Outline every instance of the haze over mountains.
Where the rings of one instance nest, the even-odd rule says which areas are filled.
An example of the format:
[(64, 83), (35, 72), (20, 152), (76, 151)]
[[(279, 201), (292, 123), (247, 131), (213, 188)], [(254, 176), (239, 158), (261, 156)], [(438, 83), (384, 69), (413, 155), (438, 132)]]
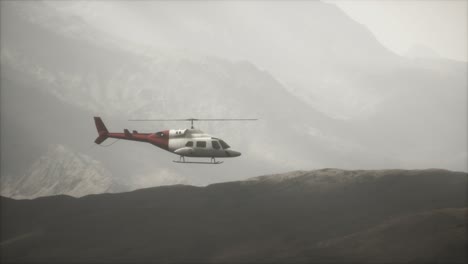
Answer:
[(335, 169), (325, 169), (315, 171), (297, 171), (291, 173), (258, 177), (243, 181), (215, 184), (202, 187), (182, 185), (148, 188), (126, 193), (93, 195), (77, 198), (62, 195), (28, 200), (16, 200), (2, 197), (1, 253), (1, 262), (27, 262), (68, 263), (72, 262), (219, 263), (455, 263), (467, 263), (467, 196), (468, 173), (439, 170), (415, 170), (347, 171)]
[[(72, 196), (78, 197), (90, 194), (104, 193), (109, 192), (116, 192), (124, 190), (112, 177), (110, 172), (103, 167), (101, 163), (85, 155), (77, 154), (61, 145), (51, 145), (47, 153), (36, 160), (22, 178), (18, 179), (11, 175), (2, 175), (4, 178), (2, 182), (2, 194), (16, 199), (33, 198), (50, 195), (56, 195), (65, 193)], [(41, 189), (36, 187), (41, 185)]]
[[(324, 167), (357, 168), (419, 168), (438, 167), (467, 172), (466, 63), (440, 59), (409, 59), (393, 54), (380, 45), (367, 29), (353, 21), (333, 5), (318, 2), (276, 3), (266, 6), (261, 2), (146, 2), (32, 2), (2, 1), (1, 6), (1, 165), (2, 195), (11, 195), (13, 185), (16, 193), (33, 193), (47, 195), (62, 193), (79, 196), (96, 192), (92, 187), (72, 193), (73, 185), (51, 191), (44, 182), (57, 180), (58, 176), (40, 177), (42, 169), (32, 170), (39, 157), (50, 154), (49, 160), (67, 164), (75, 163), (54, 158), (48, 151), (52, 146), (63, 145), (71, 154), (63, 157), (80, 157), (84, 155), (97, 162), (110, 182), (117, 182), (122, 190), (176, 183), (203, 185), (283, 171)], [(126, 128), (142, 131), (156, 131), (168, 128), (182, 128), (188, 125), (169, 123), (146, 124), (125, 122), (130, 118), (216, 118), (257, 117), (262, 119), (255, 123), (198, 123), (198, 128), (224, 139), (235, 149), (244, 153), (240, 158), (228, 160), (221, 166), (211, 167), (182, 166), (170, 163), (176, 157), (149, 145), (120, 141), (108, 148), (92, 147), (96, 132), (91, 118), (100, 115), (110, 130), (119, 131)], [(124, 21), (128, 14), (137, 14), (143, 18), (122, 28), (108, 26), (118, 20)], [(99, 15), (103, 7), (121, 11), (121, 17)], [(74, 168), (64, 166), (63, 175)]]

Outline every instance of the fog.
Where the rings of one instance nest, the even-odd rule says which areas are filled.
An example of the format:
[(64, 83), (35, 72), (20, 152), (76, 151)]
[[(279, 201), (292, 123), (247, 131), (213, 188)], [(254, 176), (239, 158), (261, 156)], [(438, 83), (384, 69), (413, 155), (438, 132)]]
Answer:
[[(452, 1), (428, 1), (408, 0), (404, 1), (394, 0), (378, 1), (356, 0), (352, 1), (336, 0), (327, 0), (326, 3), (331, 3), (336, 5), (348, 14), (352, 18), (366, 26), (377, 38), (385, 46), (399, 54), (408, 56), (437, 57), (449, 58), (455, 60), (467, 62), (468, 58), (467, 50), (468, 42), (468, 2), (460, 0)], [(418, 50), (412, 49), (424, 47), (428, 52), (422, 53)], [(417, 54), (412, 52), (417, 50)]]
[[(467, 63), (441, 58), (417, 58), (398, 55), (381, 44), (368, 28), (352, 19), (333, 4), (316, 1), (219, 1), (114, 1), (55, 1), (51, 2), (1, 1), (1, 162), (2, 194), (31, 197), (64, 175), (85, 182), (110, 177), (112, 183), (95, 192), (123, 190), (177, 183), (200, 185), (244, 179), (259, 175), (289, 171), (333, 167), (345, 169), (373, 169), (396, 168), (415, 169), (434, 168), (467, 171)], [(133, 118), (260, 118), (257, 122), (195, 123), (196, 127), (207, 133), (224, 139), (243, 155), (217, 166), (202, 166), (171, 163), (179, 157), (147, 144), (120, 141), (108, 147), (94, 146), (95, 130), (92, 116), (101, 116), (110, 131), (121, 132), (125, 128), (146, 132), (188, 127), (189, 123), (135, 123), (127, 120)], [(66, 151), (73, 167), (55, 165)], [(21, 182), (28, 182), (28, 191), (18, 191)], [(55, 176), (30, 178), (39, 173)]]

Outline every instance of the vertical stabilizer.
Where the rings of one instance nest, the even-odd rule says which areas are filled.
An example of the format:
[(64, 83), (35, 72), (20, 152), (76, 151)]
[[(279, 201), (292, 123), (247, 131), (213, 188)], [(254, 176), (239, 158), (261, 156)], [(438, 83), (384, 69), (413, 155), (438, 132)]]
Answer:
[(99, 135), (96, 139), (95, 142), (96, 144), (100, 144), (105, 140), (108, 138), (108, 131), (100, 117), (94, 117), (95, 124)]

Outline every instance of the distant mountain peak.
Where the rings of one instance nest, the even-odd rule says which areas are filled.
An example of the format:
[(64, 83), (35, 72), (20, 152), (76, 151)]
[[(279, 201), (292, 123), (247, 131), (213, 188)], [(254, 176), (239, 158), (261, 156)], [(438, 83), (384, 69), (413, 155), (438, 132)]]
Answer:
[(365, 178), (369, 179), (374, 178), (378, 178), (389, 175), (414, 175), (422, 172), (427, 173), (447, 173), (448, 171), (443, 169), (439, 169), (409, 170), (398, 169), (376, 170), (347, 170), (335, 168), (325, 168), (321, 169), (308, 171), (302, 170), (293, 171), (285, 173), (259, 176), (247, 179), (246, 182), (266, 182), (277, 183), (287, 181), (292, 179), (306, 183), (314, 184), (320, 182), (331, 182), (336, 183), (348, 181), (359, 178)]
[(1, 188), (2, 195), (13, 198), (28, 199), (44, 196), (64, 194), (76, 197), (92, 194), (107, 192), (112, 192), (117, 190), (117, 184), (113, 181), (111, 173), (99, 162), (86, 155), (76, 152), (64, 145), (58, 144), (54, 145), (50, 145), (46, 153), (38, 158), (24, 175), (20, 177), (14, 177), (10, 176), (8, 180), (3, 183)]

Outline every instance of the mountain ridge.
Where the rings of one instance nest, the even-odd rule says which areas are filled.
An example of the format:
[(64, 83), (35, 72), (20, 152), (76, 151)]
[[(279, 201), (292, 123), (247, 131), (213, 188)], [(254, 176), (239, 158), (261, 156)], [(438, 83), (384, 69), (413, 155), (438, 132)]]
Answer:
[[(308, 170), (299, 170), (282, 173), (257, 176), (238, 181), (232, 181), (209, 184), (205, 186), (197, 186), (188, 184), (180, 183), (169, 185), (155, 186), (140, 188), (134, 190), (98, 193), (93, 193), (77, 196), (65, 194), (49, 195), (31, 198), (26, 198), (28, 200), (39, 198), (62, 196), (72, 197), (77, 199), (90, 196), (116, 194), (120, 194), (138, 192), (144, 192), (162, 189), (180, 188), (195, 189), (213, 188), (219, 186), (235, 184), (243, 185), (247, 184), (270, 183), (275, 183), (279, 184), (288, 181), (292, 181), (312, 184), (318, 182), (309, 181), (310, 179), (321, 181), (329, 179), (333, 180), (330, 182), (325, 181), (325, 183), (335, 183), (334, 178), (339, 180), (343, 183), (351, 180), (355, 180), (360, 177), (367, 178), (377, 178), (386, 176), (390, 176), (403, 173), (408, 175), (422, 173), (447, 173), (461, 175), (467, 174), (466, 172), (458, 171), (453, 171), (439, 168), (417, 169), (394, 169), (364, 170), (350, 170), (334, 168), (322, 168), (324, 169)], [(2, 197), (7, 199), (22, 200), (25, 198), (16, 198), (0, 195)]]

